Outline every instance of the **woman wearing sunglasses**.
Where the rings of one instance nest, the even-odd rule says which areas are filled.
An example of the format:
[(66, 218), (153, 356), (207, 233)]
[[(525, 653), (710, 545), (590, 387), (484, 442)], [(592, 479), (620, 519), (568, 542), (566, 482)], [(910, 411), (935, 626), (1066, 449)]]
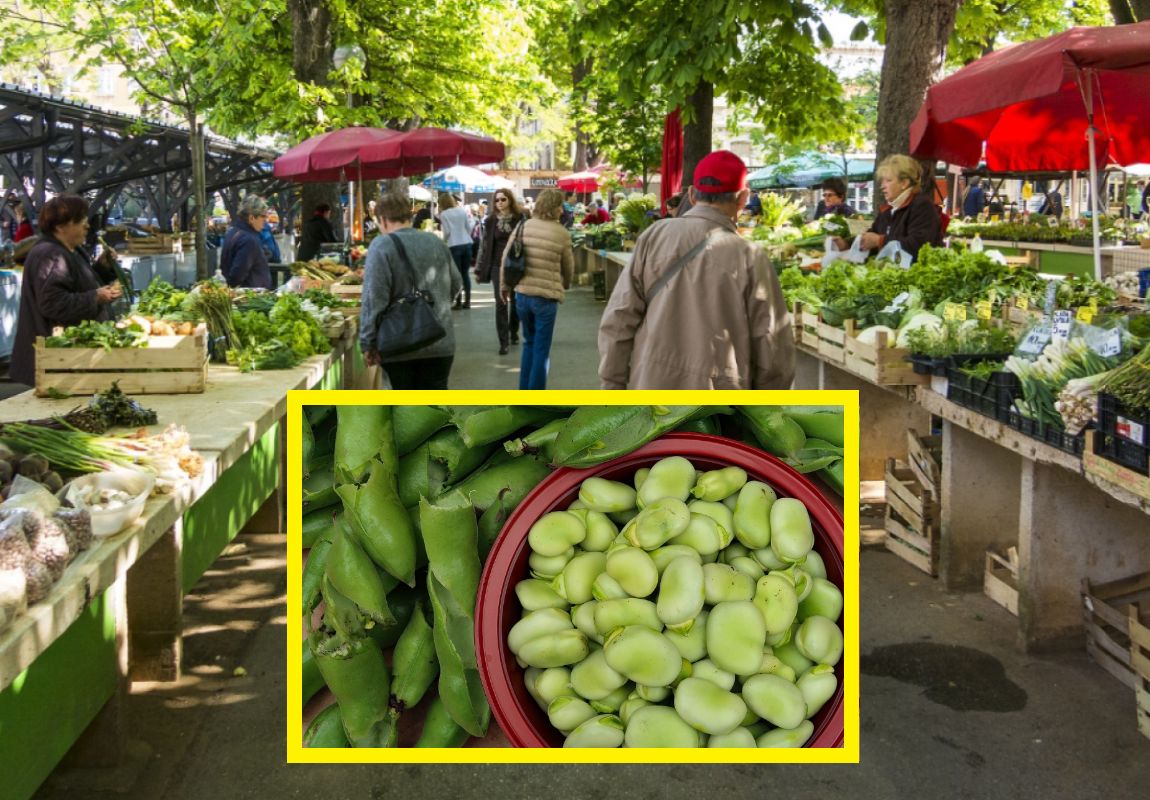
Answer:
[(510, 190), (498, 188), (493, 196), (490, 213), (484, 221), (476, 274), (478, 283), (492, 282), (496, 305), (496, 324), (501, 356), (509, 353), (509, 344), (519, 344), (518, 328), (519, 322), (515, 304), (505, 301), (500, 290), (500, 273), (499, 266), (502, 262), (504, 252), (514, 229), (527, 217)]

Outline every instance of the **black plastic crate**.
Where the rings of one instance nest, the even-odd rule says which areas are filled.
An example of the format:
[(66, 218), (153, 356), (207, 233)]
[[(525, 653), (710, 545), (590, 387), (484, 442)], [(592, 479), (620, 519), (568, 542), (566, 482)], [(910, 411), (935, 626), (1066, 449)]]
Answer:
[[(989, 379), (974, 378), (961, 370), (962, 363), (953, 356), (948, 365), (947, 371), (948, 385), (948, 398), (958, 404), (975, 410), (1000, 422), (1008, 424), (1015, 397), (1021, 395), (1021, 384), (1013, 373), (1002, 371), (991, 373)], [(949, 387), (957, 387), (954, 397), (949, 392)]]
[(1016, 411), (1011, 410), (1008, 415), (1007, 425), (1014, 429), (1065, 452), (1075, 455), (1080, 455), (1084, 452), (1085, 438), (1085, 431), (1072, 436), (1063, 429), (1047, 425), (1035, 420), (1023, 416)]
[(1150, 415), (1136, 413), (1122, 404), (1117, 398), (1105, 393), (1099, 393), (1098, 414), (1099, 429), (1095, 439), (1095, 453), (1144, 475), (1150, 475)]
[(915, 374), (924, 374), (942, 377), (947, 374), (947, 359), (931, 357), (919, 354), (911, 354), (903, 358), (912, 364), (912, 369)]

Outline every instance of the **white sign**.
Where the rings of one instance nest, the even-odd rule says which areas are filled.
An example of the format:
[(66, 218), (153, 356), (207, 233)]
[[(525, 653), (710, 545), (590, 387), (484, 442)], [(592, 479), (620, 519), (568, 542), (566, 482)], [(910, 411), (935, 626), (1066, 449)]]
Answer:
[(1051, 339), (1051, 327), (1045, 323), (1032, 327), (1019, 346), (1020, 352), (1036, 355), (1040, 354)]
[(1068, 310), (1059, 310), (1054, 312), (1053, 319), (1052, 339), (1059, 341), (1068, 341), (1074, 320), (1074, 315), (1072, 311)]
[(1118, 356), (1121, 352), (1122, 346), (1120, 330), (1116, 328), (1111, 330), (1103, 337), (1094, 343), (1093, 348), (1098, 355), (1107, 358)]

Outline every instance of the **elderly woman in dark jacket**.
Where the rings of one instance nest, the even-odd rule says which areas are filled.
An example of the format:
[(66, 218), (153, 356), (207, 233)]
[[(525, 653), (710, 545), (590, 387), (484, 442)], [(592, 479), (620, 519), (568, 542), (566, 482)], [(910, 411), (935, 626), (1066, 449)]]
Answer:
[(505, 250), (513, 231), (526, 216), (511, 191), (506, 189), (499, 189), (494, 193), (491, 214), (484, 220), (480, 252), (476, 270), (478, 283), (492, 282), (496, 303), (496, 323), (501, 355), (509, 353), (509, 344), (519, 344), (518, 330), (519, 326), (518, 314), (514, 302), (509, 303), (504, 301), (499, 285), (500, 268)]
[(220, 268), (230, 287), (274, 289), (269, 263), (263, 249), (260, 235), (267, 217), (268, 205), (264, 199), (256, 195), (248, 195), (243, 198), (232, 227), (225, 237), (220, 256)]
[(64, 194), (49, 200), (39, 212), (40, 239), (25, 259), (18, 320), (9, 373), (12, 380), (29, 385), (35, 384), (35, 365), (34, 342), (37, 337), (51, 335), (53, 328), (72, 326), (86, 320), (105, 321), (112, 318), (110, 305), (122, 295), (121, 287), (116, 282), (103, 286), (87, 259), (78, 250), (85, 241), (89, 226), (87, 202), (79, 196)]

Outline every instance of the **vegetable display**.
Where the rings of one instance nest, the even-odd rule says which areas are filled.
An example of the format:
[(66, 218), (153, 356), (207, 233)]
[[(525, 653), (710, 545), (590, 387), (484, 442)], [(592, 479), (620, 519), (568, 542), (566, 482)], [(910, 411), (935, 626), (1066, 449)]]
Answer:
[(85, 320), (77, 325), (67, 327), (45, 339), (45, 346), (51, 348), (99, 348), (106, 349), (146, 347), (149, 333), (138, 322), (132, 321), (123, 324), (110, 321), (101, 322), (90, 320)]
[[(844, 438), (841, 407), (801, 407), (767, 408), (624, 406), (548, 407), (308, 406), (303, 417), (305, 546), (311, 547), (303, 575), (303, 608), (312, 660), (336, 699), (343, 736), (331, 735), (333, 711), (305, 737), (312, 745), (389, 747), (405, 741), (405, 710), (433, 695), (418, 746), (456, 746), (485, 733), (491, 716), (480, 681), (474, 646), (474, 608), (482, 564), (508, 517), (530, 492), (558, 466), (590, 466), (624, 455), (671, 430), (706, 431), (758, 444), (811, 471), (819, 471), (841, 493)], [(734, 494), (747, 477), (725, 472), (692, 479), (684, 491), (697, 491), (698, 511), (711, 510), (726, 520), (735, 513), (716, 499)], [(784, 534), (777, 541), (796, 562), (803, 557)], [(620, 531), (604, 513), (594, 518), (611, 526), (602, 551)], [(632, 489), (617, 513), (630, 517), (636, 493)], [(697, 534), (720, 536), (718, 523)], [(753, 501), (767, 514), (766, 495)], [(661, 483), (658, 473), (646, 492), (654, 492)], [(733, 536), (736, 529), (730, 521), (721, 528)], [(623, 584), (632, 586), (632, 576), (620, 572)]]

